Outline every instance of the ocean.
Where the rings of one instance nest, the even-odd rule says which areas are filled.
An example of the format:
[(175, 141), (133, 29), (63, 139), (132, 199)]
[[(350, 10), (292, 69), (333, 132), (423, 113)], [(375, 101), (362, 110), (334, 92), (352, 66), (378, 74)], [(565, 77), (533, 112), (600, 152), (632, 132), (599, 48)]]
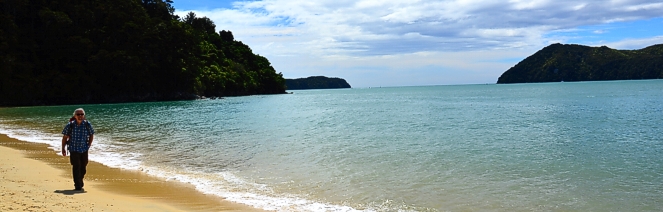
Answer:
[(294, 90), (292, 94), (234, 97), (188, 101), (10, 108), (0, 108), (0, 133), (22, 140), (53, 145), (55, 155), (60, 147), (61, 131), (76, 108), (83, 107), (96, 132), (90, 159), (112, 167), (141, 171), (164, 179), (190, 183), (203, 193), (221, 196), (227, 200), (275, 211), (663, 211), (663, 80), (580, 82), (520, 84), (459, 85), (318, 90)]

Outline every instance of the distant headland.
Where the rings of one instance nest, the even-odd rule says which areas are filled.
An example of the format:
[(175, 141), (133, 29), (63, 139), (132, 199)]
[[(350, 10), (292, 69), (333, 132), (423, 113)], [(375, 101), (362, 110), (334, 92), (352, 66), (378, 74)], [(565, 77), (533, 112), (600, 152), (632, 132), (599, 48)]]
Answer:
[(287, 90), (291, 90), (314, 89), (332, 89), (347, 88), (351, 88), (351, 87), (346, 80), (339, 78), (331, 78), (323, 76), (312, 76), (305, 78), (289, 79), (285, 79), (286, 87)]
[(569, 44), (552, 44), (533, 54), (506, 71), (499, 78), (497, 84), (514, 83), (581, 81), (624, 80), (647, 79), (659, 79), (663, 78), (663, 44), (654, 45), (638, 50), (616, 50), (604, 46), (600, 47), (593, 47)]

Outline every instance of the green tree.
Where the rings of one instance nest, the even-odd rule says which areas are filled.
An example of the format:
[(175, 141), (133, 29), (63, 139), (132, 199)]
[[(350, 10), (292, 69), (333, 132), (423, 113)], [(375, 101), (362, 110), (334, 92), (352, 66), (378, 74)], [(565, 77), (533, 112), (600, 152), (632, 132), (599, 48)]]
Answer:
[(249, 47), (234, 39), (230, 31), (216, 32), (214, 23), (207, 17), (197, 18), (193, 12), (181, 19), (175, 15), (171, 0), (127, 0), (105, 1), (97, 0), (83, 1), (61, 0), (56, 1), (38, 0), (1, 0), (0, 7), (0, 105), (36, 105), (175, 100), (196, 98), (196, 95), (218, 96), (284, 93), (284, 81), (281, 74), (273, 69), (266, 58), (253, 54)]

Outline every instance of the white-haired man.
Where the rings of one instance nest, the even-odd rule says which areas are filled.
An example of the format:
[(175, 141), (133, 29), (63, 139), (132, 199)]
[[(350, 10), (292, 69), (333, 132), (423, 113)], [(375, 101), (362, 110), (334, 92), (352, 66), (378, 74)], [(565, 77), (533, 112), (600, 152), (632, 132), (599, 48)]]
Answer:
[(75, 190), (79, 191), (83, 189), (84, 184), (83, 179), (86, 173), (86, 167), (88, 163), (88, 151), (94, 139), (94, 130), (90, 122), (85, 119), (85, 111), (81, 108), (79, 108), (74, 111), (75, 120), (68, 123), (62, 131), (63, 136), (62, 143), (62, 155), (66, 157), (68, 149), (70, 153), (70, 162), (72, 166), (72, 175), (74, 182)]

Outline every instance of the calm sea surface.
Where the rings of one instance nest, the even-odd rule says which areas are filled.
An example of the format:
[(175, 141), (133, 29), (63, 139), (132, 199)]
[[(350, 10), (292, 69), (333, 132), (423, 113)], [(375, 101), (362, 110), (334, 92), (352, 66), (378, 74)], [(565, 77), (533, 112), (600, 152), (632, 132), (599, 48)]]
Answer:
[[(229, 200), (271, 210), (286, 211), (663, 211), (663, 80), (493, 85), (473, 85), (294, 91), (295, 94), (239, 97), (210, 100), (122, 104), (82, 105), (97, 134), (90, 158), (110, 166), (141, 171), (168, 179), (194, 184), (200, 191), (221, 196)], [(77, 106), (0, 108), (0, 132), (24, 140), (51, 144), (59, 149), (62, 128)]]

